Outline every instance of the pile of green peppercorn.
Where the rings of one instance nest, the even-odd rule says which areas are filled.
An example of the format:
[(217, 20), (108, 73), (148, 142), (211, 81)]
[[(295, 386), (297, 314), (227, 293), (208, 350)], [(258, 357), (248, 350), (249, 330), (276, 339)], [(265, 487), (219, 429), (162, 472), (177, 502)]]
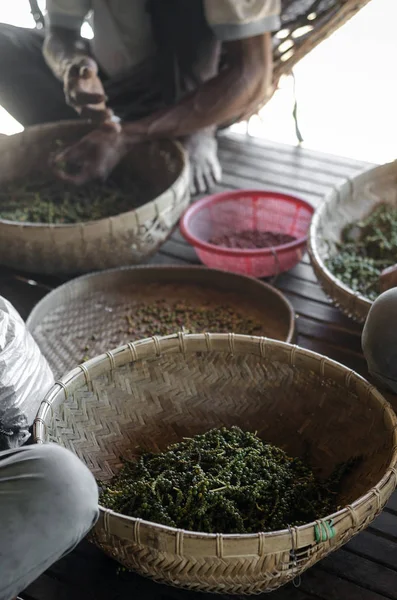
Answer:
[(16, 222), (66, 224), (97, 220), (130, 211), (149, 200), (148, 191), (144, 192), (133, 182), (129, 182), (128, 186), (124, 189), (110, 177), (106, 182), (95, 181), (82, 186), (77, 186), (54, 179), (32, 176), (0, 185), (0, 218)]
[(337, 509), (337, 494), (340, 482), (350, 465), (339, 466), (328, 480), (320, 481), (303, 461), (297, 458), (291, 458), (280, 448), (262, 442), (256, 434), (243, 431), (237, 427), (211, 430), (171, 446), (163, 453), (144, 453), (134, 462), (126, 462), (115, 478), (107, 485), (102, 485), (100, 504), (122, 514), (174, 527), (209, 533), (252, 533), (277, 530), (310, 522), (323, 517)]
[(326, 265), (334, 275), (355, 292), (358, 292), (372, 301), (380, 294), (380, 285), (379, 278), (381, 273), (384, 269), (397, 263), (397, 208), (383, 203), (376, 206), (369, 216), (362, 220), (348, 224), (343, 230), (341, 243), (337, 245), (335, 254), (325, 261)]

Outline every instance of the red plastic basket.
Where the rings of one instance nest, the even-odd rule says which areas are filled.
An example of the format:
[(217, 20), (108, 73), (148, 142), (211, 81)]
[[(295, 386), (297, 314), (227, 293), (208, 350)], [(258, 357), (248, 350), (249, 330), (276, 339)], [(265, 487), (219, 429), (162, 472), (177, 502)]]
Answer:
[[(181, 220), (181, 233), (194, 248), (200, 260), (209, 267), (257, 277), (273, 276), (292, 268), (301, 260), (306, 248), (307, 235), (314, 209), (311, 205), (303, 200), (293, 196), (274, 192), (253, 190), (240, 190), (231, 192), (226, 192), (210, 196), (198, 201), (186, 210)], [(266, 231), (287, 233), (296, 238), (295, 241), (269, 248), (249, 250), (229, 248), (215, 245), (207, 242), (215, 236), (245, 231), (246, 230)]]

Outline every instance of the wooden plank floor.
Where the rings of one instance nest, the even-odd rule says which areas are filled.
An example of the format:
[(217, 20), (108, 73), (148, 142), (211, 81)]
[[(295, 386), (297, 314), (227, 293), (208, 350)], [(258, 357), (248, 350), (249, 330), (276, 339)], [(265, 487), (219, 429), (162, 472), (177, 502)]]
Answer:
[[(397, 599), (397, 492), (385, 510), (372, 525), (343, 548), (330, 556), (303, 575), (299, 588), (291, 585), (272, 593), (273, 600), (370, 600)], [(224, 171), (224, 178), (219, 190), (247, 187), (263, 188), (295, 193), (317, 206), (331, 188), (370, 166), (364, 163), (240, 136), (227, 134), (221, 138), (220, 153)], [(21, 596), (26, 600), (120, 600), (126, 598), (146, 598), (150, 600), (195, 600), (197, 594), (159, 585), (132, 574), (118, 574), (118, 565), (84, 541), (74, 552), (55, 565)], [(287, 274), (279, 276), (274, 284), (290, 299), (297, 313), (298, 344), (331, 357), (368, 376), (360, 345), (361, 327), (352, 322), (332, 306), (317, 283), (307, 256), (300, 264)], [(36, 302), (62, 281), (55, 277), (33, 277), (0, 268), (0, 293), (11, 301), (25, 318)], [(150, 262), (160, 264), (199, 264), (196, 255), (177, 231)], [(201, 595), (202, 600), (209, 600), (209, 596)]]

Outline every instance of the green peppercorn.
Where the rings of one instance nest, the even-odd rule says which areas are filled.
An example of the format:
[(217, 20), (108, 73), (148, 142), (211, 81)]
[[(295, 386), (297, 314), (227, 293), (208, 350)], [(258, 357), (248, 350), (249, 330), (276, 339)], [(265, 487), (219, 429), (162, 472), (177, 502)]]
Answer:
[(138, 207), (151, 199), (149, 190), (140, 184), (134, 179), (126, 177), (122, 178), (111, 175), (105, 182), (94, 181), (82, 186), (78, 186), (38, 173), (13, 181), (0, 184), (0, 218), (20, 222), (43, 223), (74, 223), (100, 219), (123, 213)]
[(101, 504), (120, 513), (176, 527), (211, 533), (251, 533), (281, 529), (322, 518), (337, 508), (340, 482), (353, 464), (339, 465), (327, 481), (317, 480), (310, 468), (301, 459), (288, 457), (284, 451), (270, 444), (264, 444), (255, 434), (243, 431), (237, 427), (212, 430), (170, 446), (164, 453), (143, 453), (136, 462), (126, 462), (116, 477), (107, 485), (102, 485)]
[(382, 270), (397, 263), (397, 208), (381, 203), (375, 207), (366, 219), (348, 224), (342, 232), (341, 243), (337, 245), (335, 254), (324, 261), (333, 274), (354, 291), (359, 293), (374, 301), (380, 293), (379, 278)]

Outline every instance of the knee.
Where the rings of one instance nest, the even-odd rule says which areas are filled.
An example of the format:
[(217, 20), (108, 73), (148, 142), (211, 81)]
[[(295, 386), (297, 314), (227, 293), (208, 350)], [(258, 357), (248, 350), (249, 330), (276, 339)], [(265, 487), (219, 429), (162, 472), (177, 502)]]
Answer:
[(391, 390), (397, 393), (397, 288), (393, 288), (380, 295), (373, 304), (370, 310), (363, 330), (362, 339), (362, 347), (367, 363), (369, 372)]
[(8, 60), (14, 53), (17, 50), (18, 46), (16, 42), (16, 37), (13, 33), (13, 28), (6, 24), (0, 24), (0, 54), (2, 57), (2, 61)]
[(36, 45), (34, 42), (32, 45), (32, 32), (34, 34), (35, 30), (17, 27), (7, 24), (0, 24), (0, 53), (2, 65), (4, 67), (3, 71), (9, 71), (11, 66), (20, 66), (22, 61), (27, 61), (32, 60), (32, 48), (34, 49)]
[(39, 496), (46, 505), (51, 505), (53, 510), (60, 516), (65, 523), (69, 522), (77, 537), (83, 537), (94, 525), (98, 516), (98, 489), (95, 479), (82, 461), (69, 451), (55, 444), (45, 444), (31, 447), (35, 460), (35, 471), (40, 473)]

